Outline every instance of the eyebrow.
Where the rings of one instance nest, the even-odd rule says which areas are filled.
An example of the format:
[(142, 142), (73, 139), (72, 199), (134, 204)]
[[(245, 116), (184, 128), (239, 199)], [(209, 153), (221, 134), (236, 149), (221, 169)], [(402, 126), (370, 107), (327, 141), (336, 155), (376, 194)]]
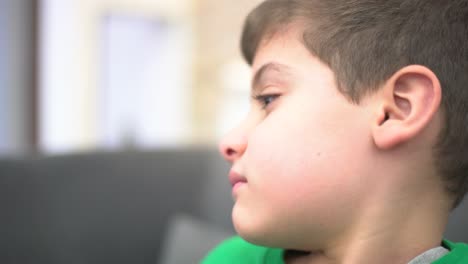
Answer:
[(274, 62), (270, 62), (265, 64), (256, 71), (252, 80), (252, 94), (255, 94), (260, 88), (261, 90), (262, 83), (265, 76), (268, 72), (273, 71), (290, 75), (291, 68), (288, 66), (280, 63)]

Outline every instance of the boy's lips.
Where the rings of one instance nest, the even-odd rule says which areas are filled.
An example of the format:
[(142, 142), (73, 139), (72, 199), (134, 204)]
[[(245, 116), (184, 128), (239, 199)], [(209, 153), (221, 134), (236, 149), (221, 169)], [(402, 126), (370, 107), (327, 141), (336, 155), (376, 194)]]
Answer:
[(233, 170), (232, 169), (229, 173), (229, 182), (231, 183), (233, 195), (236, 190), (237, 189), (246, 183), (247, 183), (247, 179), (245, 177), (238, 173)]

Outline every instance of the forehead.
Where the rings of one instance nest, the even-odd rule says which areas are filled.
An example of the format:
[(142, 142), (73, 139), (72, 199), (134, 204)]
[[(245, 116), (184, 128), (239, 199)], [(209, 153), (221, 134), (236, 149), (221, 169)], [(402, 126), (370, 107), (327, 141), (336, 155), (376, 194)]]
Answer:
[(270, 74), (279, 74), (290, 75), (292, 70), (289, 66), (278, 62), (272, 61), (262, 65), (259, 69), (255, 71), (255, 74), (253, 80), (253, 84), (261, 82), (263, 77), (267, 76)]
[(306, 49), (301, 40), (302, 31), (298, 25), (294, 26), (293, 24), (289, 24), (277, 29), (271, 33), (263, 36), (256, 49), (252, 63), (252, 70), (255, 72), (259, 70), (263, 65), (261, 61), (265, 60), (265, 56), (277, 54), (280, 55), (279, 53), (291, 53), (293, 48), (296, 49)]
[(269, 62), (260, 67), (254, 74), (252, 81), (252, 90), (251, 88), (252, 93), (257, 93), (268, 83), (273, 81), (277, 84), (282, 84), (284, 85), (287, 80), (291, 80), (293, 77), (293, 73), (292, 69), (288, 66), (280, 63), (274, 62)]
[(258, 47), (252, 64), (252, 72), (255, 73), (269, 72), (286, 73), (290, 74), (294, 71), (296, 71), (298, 67), (306, 67), (317, 63), (318, 59), (310, 53), (301, 40), (301, 34), (299, 30), (291, 27), (277, 32), (270, 37), (264, 39)]
[(299, 81), (319, 83), (325, 82), (329, 85), (335, 85), (335, 76), (331, 69), (326, 64), (321, 61), (307, 49), (301, 40), (301, 33), (296, 29), (291, 29), (279, 32), (262, 42), (257, 51), (252, 66), (253, 80), (252, 78), (253, 85), (264, 78), (274, 78), (285, 77)]

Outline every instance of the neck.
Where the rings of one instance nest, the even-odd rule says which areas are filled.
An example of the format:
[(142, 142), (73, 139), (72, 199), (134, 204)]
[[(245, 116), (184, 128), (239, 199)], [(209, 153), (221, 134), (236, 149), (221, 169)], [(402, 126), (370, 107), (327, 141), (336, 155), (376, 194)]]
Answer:
[(326, 244), (321, 250), (312, 250), (304, 252), (290, 252), (285, 255), (285, 261), (289, 264), (343, 264), (374, 263), (391, 264), (400, 263), (405, 264), (424, 252), (440, 245), (447, 220), (449, 211), (446, 199), (435, 200), (433, 192), (424, 192), (410, 198), (412, 202), (407, 202), (408, 197), (397, 200), (381, 200), (383, 196), (374, 198), (365, 206), (366, 210), (361, 210), (359, 220), (353, 223), (348, 233), (330, 243)]

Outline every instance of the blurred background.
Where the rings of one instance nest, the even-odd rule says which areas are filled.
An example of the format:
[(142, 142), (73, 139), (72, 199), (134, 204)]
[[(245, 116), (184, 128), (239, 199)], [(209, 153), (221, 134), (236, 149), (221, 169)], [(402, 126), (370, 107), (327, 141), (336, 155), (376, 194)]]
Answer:
[(246, 14), (260, 1), (246, 0), (232, 1), (222, 0), (0, 0), (0, 155), (15, 155), (27, 153), (59, 154), (97, 150), (148, 149), (202, 145), (214, 146), (221, 135), (236, 123), (247, 112), (250, 72), (240, 56), (239, 45), (240, 30)]
[(239, 41), (242, 24), (246, 15), (259, 1), (243, 0), (0, 0), (0, 264), (25, 264), (154, 263), (173, 264), (196, 263), (214, 246), (234, 233), (230, 217), (232, 205), (231, 187), (227, 179), (229, 166), (217, 153), (217, 143), (220, 137), (240, 120), (249, 108), (250, 70), (240, 57)]

